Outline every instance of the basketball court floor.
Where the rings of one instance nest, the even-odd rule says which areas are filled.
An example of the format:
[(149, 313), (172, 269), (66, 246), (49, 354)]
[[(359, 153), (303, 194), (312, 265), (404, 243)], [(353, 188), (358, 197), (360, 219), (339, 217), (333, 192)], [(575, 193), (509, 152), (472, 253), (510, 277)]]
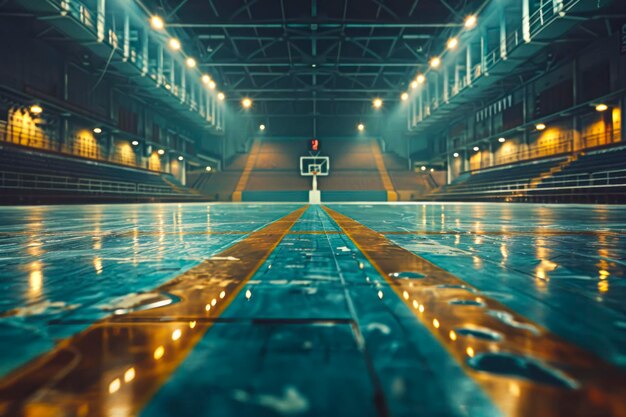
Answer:
[(15, 416), (416, 416), (626, 416), (626, 210), (619, 206), (467, 204), (197, 204), (54, 206), (0, 208), (0, 415)]

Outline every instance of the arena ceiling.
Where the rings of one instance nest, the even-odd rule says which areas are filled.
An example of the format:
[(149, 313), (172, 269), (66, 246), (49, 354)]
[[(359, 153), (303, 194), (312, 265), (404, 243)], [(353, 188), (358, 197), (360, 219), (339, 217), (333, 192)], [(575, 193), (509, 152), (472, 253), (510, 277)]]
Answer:
[[(305, 126), (316, 136), (319, 124), (355, 126), (360, 121), (382, 116), (396, 106), (411, 79), (426, 66), (432, 55), (441, 49), (448, 36), (462, 28), (465, 17), (480, 10), (485, 0), (193, 0), (143, 0), (146, 7), (165, 18), (168, 30), (182, 40), (187, 50), (196, 54), (200, 68), (216, 79), (235, 109), (244, 97), (253, 99), (253, 107), (247, 112), (262, 123)], [(372, 100), (378, 97), (384, 101), (384, 108), (373, 113)]]

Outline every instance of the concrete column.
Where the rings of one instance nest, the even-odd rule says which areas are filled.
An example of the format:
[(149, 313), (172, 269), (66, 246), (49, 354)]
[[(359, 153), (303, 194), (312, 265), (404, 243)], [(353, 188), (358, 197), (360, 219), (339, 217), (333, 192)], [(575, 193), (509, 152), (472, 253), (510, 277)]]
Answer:
[(469, 42), (468, 45), (466, 49), (466, 83), (469, 87), (470, 86), (472, 82), (472, 71), (471, 50), (471, 45)]
[(170, 59), (170, 83), (172, 90), (174, 89), (176, 84), (175, 72), (175, 60), (173, 56), (171, 56)]
[(149, 30), (147, 27), (142, 30), (142, 66), (141, 71), (143, 76), (148, 75), (149, 65)]
[(123, 53), (123, 61), (127, 61), (130, 55), (130, 18), (128, 13), (125, 13), (124, 17), (123, 36), (123, 45), (122, 49)]
[(435, 98), (435, 102), (439, 107), (440, 103), (440, 85), (439, 87), (440, 82), (439, 77), (439, 73), (435, 73), (435, 78), (434, 82), (435, 92), (434, 90)]
[(96, 28), (97, 38), (98, 42), (103, 42), (105, 38), (106, 11), (106, 5), (105, 0), (97, 0)]
[(481, 74), (486, 76), (487, 74), (488, 76), (487, 63), (487, 54), (488, 52), (487, 47), (488, 49), (487, 40), (487, 35), (485, 30), (484, 29), (481, 33), (480, 44), (480, 56)]
[(159, 44), (158, 46), (157, 61), (157, 86), (161, 86), (163, 83), (163, 79), (164, 51), (163, 46)]
[(217, 122), (216, 118), (217, 114), (217, 99), (215, 95), (212, 95), (211, 98), (212, 105), (211, 106), (211, 116), (212, 124), (215, 128), (217, 126)]
[[(576, 57), (572, 62), (572, 90), (573, 102), (574, 106), (578, 104), (579, 98), (579, 83), (580, 77), (578, 76), (579, 70), (579, 63)], [(577, 116), (573, 116), (573, 121), (572, 128), (573, 132), (572, 139), (572, 151), (575, 151), (583, 147), (581, 132), (580, 118)]]
[(423, 96), (424, 88), (420, 87), (418, 95), (418, 121), (422, 121), (424, 117), (424, 109)]
[(499, 30), (500, 34), (500, 56), (502, 60), (507, 60), (507, 40), (506, 19), (506, 15), (504, 5), (500, 4), (499, 13), (500, 26)]
[(448, 65), (444, 65), (443, 71), (443, 100), (446, 104), (449, 100), (449, 76)]
[(530, 7), (529, 0), (522, 0), (522, 37), (524, 42), (528, 43), (531, 41), (530, 26)]
[(455, 60), (455, 64), (454, 83), (454, 95), (458, 94), (458, 93), (460, 89), (460, 71), (461, 67)]
[(186, 98), (186, 72), (183, 66), (181, 69), (181, 76), (180, 95), (180, 99), (183, 104)]
[(620, 111), (621, 115), (620, 119), (621, 141), (621, 142), (625, 142), (626, 140), (626, 96), (625, 96), (621, 98), (620, 103)]

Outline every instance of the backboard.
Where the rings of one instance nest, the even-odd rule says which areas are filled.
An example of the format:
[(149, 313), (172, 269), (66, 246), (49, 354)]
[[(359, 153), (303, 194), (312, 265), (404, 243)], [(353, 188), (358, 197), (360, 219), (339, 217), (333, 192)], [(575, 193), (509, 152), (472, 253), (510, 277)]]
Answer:
[(330, 167), (329, 162), (329, 156), (300, 156), (300, 172), (302, 176), (313, 176), (315, 172), (319, 176), (328, 176)]

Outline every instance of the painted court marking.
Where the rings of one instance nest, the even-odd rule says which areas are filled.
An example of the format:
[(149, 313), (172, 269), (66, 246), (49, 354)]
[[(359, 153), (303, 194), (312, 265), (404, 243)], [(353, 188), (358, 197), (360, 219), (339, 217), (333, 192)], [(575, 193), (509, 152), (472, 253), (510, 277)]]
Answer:
[(411, 310), (415, 316), (438, 340), (463, 368), (488, 394), (494, 403), (508, 416), (626, 416), (626, 371), (607, 363), (600, 358), (560, 338), (496, 301), (482, 294), (475, 288), (443, 269), (391, 242), (381, 234), (370, 229), (358, 222), (329, 208), (323, 208), (385, 279), (396, 294)]
[(23, 416), (71, 415), (75, 416), (136, 415), (151, 397), (177, 368), (212, 325), (211, 319), (218, 318), (305, 211), (305, 206), (253, 233), (219, 254), (219, 257), (233, 260), (208, 260), (152, 291), (156, 293), (172, 295), (181, 301), (157, 308), (132, 311), (126, 314), (115, 315), (95, 323), (85, 330), (61, 342), (52, 350), (0, 380), (0, 415)]

